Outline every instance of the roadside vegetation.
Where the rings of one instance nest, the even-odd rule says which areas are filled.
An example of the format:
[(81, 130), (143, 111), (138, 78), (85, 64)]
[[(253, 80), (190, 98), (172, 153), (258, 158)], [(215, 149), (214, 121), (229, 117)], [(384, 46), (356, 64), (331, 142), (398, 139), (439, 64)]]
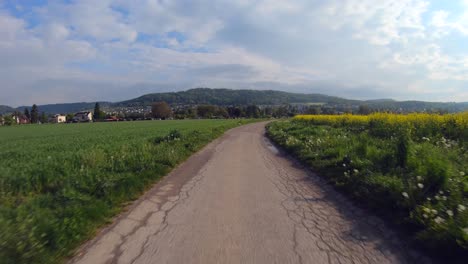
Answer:
[(5, 127), (0, 129), (0, 263), (52, 263), (59, 262), (81, 243), (92, 236), (94, 232), (114, 215), (120, 211), (125, 203), (136, 198), (153, 183), (193, 153), (228, 129), (251, 121), (248, 120), (194, 120), (192, 121), (156, 121), (74, 124), (57, 126), (51, 125), (37, 125)]
[(415, 242), (434, 253), (447, 257), (467, 256), (468, 247), (468, 112), (463, 113), (442, 115), (430, 114), (418, 114), (398, 115), (394, 114), (348, 115), (299, 115), (291, 120), (269, 123), (267, 131), (270, 138), (326, 178), (339, 189), (348, 194), (387, 219), (402, 227), (413, 236)]

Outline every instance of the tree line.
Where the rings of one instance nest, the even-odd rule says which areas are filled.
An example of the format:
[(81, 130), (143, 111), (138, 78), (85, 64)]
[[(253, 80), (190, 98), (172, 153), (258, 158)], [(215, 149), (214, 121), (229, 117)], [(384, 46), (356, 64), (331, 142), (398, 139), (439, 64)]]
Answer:
[[(254, 105), (254, 104), (242, 106), (223, 106), (208, 104), (182, 106), (178, 105), (172, 107), (165, 101), (156, 102), (151, 105), (151, 111), (132, 112), (116, 114), (107, 113), (102, 110), (99, 103), (95, 103), (93, 114), (93, 121), (101, 121), (112, 120), (110, 121), (161, 119), (210, 119), (217, 118), (221, 119), (226, 118), (284, 118), (291, 117), (298, 114), (331, 114), (331, 115), (348, 113), (366, 115), (378, 111), (382, 112), (366, 104), (362, 104), (358, 106), (346, 105), (338, 105), (316, 104), (307, 105), (301, 104), (288, 104), (276, 106), (268, 105)], [(5, 116), (0, 116), (0, 125), (10, 125), (18, 123), (23, 124), (27, 124), (48, 123), (48, 117), (45, 112), (40, 112), (38, 107), (35, 103), (31, 108), (25, 108), (23, 113), (16, 111), (13, 114)], [(70, 113), (66, 115), (67, 122), (73, 122), (74, 114)], [(439, 110), (431, 112), (440, 113), (445, 113), (446, 111)], [(398, 111), (384, 110), (383, 112), (396, 112)]]
[(25, 108), (23, 112), (18, 111), (14, 111), (13, 113), (9, 115), (3, 116), (0, 115), (0, 124), (8, 125), (12, 125), (18, 123), (23, 124), (27, 124), (32, 123), (30, 124), (46, 123), (48, 122), (48, 118), (45, 112), (40, 112), (38, 106), (34, 103), (31, 108), (31, 110), (28, 109), (30, 108)]
[(151, 117), (158, 119), (195, 119), (199, 118), (203, 119), (224, 118), (269, 118), (273, 117), (277, 118), (294, 116), (297, 112), (297, 109), (288, 105), (282, 106), (269, 106), (261, 107), (256, 105), (240, 106), (223, 106), (211, 105), (183, 106), (179, 106), (172, 108), (165, 101), (153, 103), (151, 109)]

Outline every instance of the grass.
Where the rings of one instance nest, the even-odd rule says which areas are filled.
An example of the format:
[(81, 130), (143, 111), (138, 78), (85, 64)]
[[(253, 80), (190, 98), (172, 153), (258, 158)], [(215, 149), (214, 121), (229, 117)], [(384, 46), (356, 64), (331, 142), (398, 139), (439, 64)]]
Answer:
[(73, 249), (92, 236), (96, 229), (121, 210), (123, 204), (136, 198), (153, 183), (193, 153), (228, 129), (252, 121), (226, 120), (195, 120), (191, 121), (154, 121), (106, 123), (49, 125), (29, 125), (0, 128), (0, 263), (60, 263)]
[(410, 233), (414, 242), (436, 254), (445, 257), (460, 258), (468, 253), (468, 154), (466, 150), (468, 146), (468, 113), (461, 114), (441, 116), (422, 114), (402, 115), (380, 114), (368, 116), (329, 116), (325, 115), (311, 116), (298, 116), (292, 120), (270, 123), (267, 130), (269, 137), (325, 177), (339, 189)]

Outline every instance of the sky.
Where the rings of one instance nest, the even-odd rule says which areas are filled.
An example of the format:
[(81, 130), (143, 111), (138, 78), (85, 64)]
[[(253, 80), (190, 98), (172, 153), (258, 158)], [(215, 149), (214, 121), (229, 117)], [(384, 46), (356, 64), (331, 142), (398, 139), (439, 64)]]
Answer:
[(0, 103), (12, 106), (70, 102), (117, 101), (133, 98), (146, 93), (184, 90), (198, 87), (245, 89), (269, 89), (308, 93), (321, 93), (355, 99), (393, 98), (399, 100), (456, 101), (468, 101), (468, 0), (292, 0), (286, 1), (266, 0), (63, 0), (0, 0)]

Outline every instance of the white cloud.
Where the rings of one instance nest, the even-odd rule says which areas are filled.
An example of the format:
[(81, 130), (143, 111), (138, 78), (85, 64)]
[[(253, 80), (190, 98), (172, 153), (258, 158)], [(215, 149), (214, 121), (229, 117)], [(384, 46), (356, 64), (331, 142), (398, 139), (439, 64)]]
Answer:
[(375, 45), (386, 45), (392, 42), (408, 42), (410, 38), (419, 37), (423, 37), (425, 27), (422, 22), (421, 15), (428, 9), (428, 2), (420, 0), (382, 0), (380, 1), (366, 0), (359, 1), (351, 0), (342, 1), (341, 0), (329, 1), (323, 8), (324, 15), (321, 19), (323, 25), (328, 26), (336, 30), (346, 27), (351, 27), (354, 32), (353, 37), (366, 40)]
[(116, 1), (115, 5), (125, 9), (129, 13), (126, 19), (131, 26), (139, 32), (151, 35), (159, 35), (171, 32), (179, 32), (184, 34), (188, 37), (188, 41), (187, 45), (192, 45), (199, 46), (204, 44), (212, 38), (223, 25), (223, 21), (217, 18), (216, 14), (205, 12), (211, 8), (212, 3), (200, 1), (201, 3), (194, 2), (176, 1), (137, 0), (133, 1)]
[(0, 13), (0, 44), (3, 45), (11, 45), (12, 43), (18, 36), (19, 35), (23, 33), (24, 21), (20, 20), (8, 15)]
[(431, 44), (426, 46), (420, 47), (416, 50), (414, 49), (395, 54), (393, 59), (395, 63), (410, 66), (414, 65), (423, 67), (428, 71), (427, 78), (434, 80), (449, 80), (468, 81), (468, 56), (451, 56), (444, 54), (439, 46), (435, 44)]
[[(434, 32), (435, 36), (440, 37), (447, 35), (453, 32), (456, 32), (465, 36), (468, 36), (468, 10), (464, 10), (464, 12), (460, 15), (455, 17), (451, 17), (451, 13), (447, 11), (443, 10), (439, 10), (434, 12), (431, 20), (431, 24), (434, 28)], [(466, 8), (468, 8), (468, 4), (466, 4)]]
[[(439, 91), (453, 90), (462, 95), (468, 81), (468, 53), (461, 49), (454, 53), (446, 39), (449, 35), (465, 41), (468, 35), (468, 4), (459, 12), (432, 9), (430, 1), (420, 0), (299, 0), (287, 1), (265, 0), (207, 0), (185, 1), (133, 0), (65, 1), (54, 0), (41, 7), (22, 6), (13, 12), (0, 4), (0, 77), (3, 83), (1, 103), (11, 103), (11, 98), (19, 98), (29, 103), (40, 97), (30, 91), (36, 89), (45, 92), (46, 84), (53, 92), (71, 82), (65, 94), (55, 100), (75, 100), (76, 96), (73, 90), (80, 85), (91, 83), (102, 90), (102, 100), (112, 88), (117, 96), (133, 96), (124, 88), (139, 83), (160, 83), (168, 87), (189, 88), (199, 85), (212, 86), (263, 88), (271, 87), (312, 92), (319, 91), (337, 95), (357, 97), (388, 97), (407, 98), (420, 96), (421, 89), (430, 89), (429, 94), (435, 101), (445, 97)], [(23, 14), (14, 17), (15, 11)]]
[(67, 4), (55, 2), (41, 9), (41, 12), (46, 22), (52, 24), (58, 22), (73, 29), (75, 35), (87, 38), (91, 37), (99, 41), (107, 41), (118, 40), (131, 43), (137, 38), (137, 31), (130, 26), (125, 20), (122, 14), (112, 8), (112, 0), (101, 0), (97, 1), (91, 0), (81, 0)]

